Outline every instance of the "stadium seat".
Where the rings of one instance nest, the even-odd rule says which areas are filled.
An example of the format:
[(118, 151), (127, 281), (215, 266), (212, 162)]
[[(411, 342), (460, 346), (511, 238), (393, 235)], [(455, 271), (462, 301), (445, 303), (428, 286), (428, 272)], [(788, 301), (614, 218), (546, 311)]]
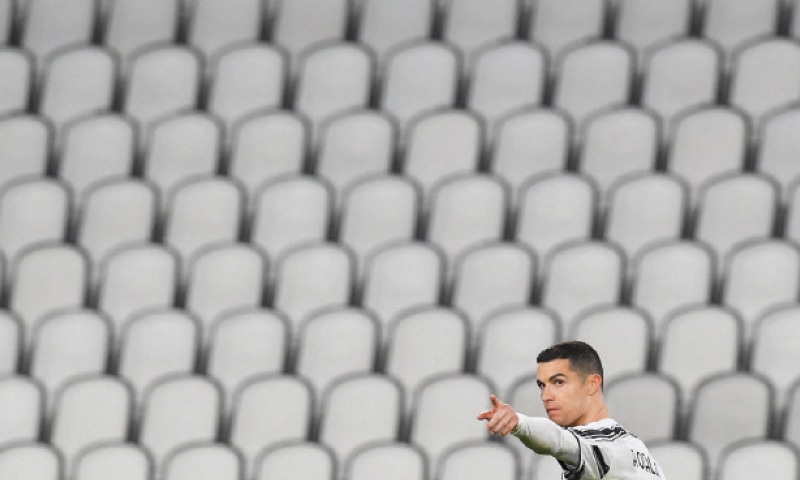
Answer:
[(97, 17), (97, 2), (93, 0), (82, 0), (68, 4), (55, 0), (29, 0), (24, 11), (24, 23), (20, 42), (22, 46), (33, 54), (39, 71), (44, 67), (50, 56), (59, 48), (72, 45), (85, 45), (91, 42), (96, 27)]
[(702, 36), (714, 41), (721, 46), (726, 55), (730, 56), (747, 41), (759, 37), (772, 35), (776, 34), (780, 4), (775, 0), (764, 1), (757, 4), (743, 0), (704, 0), (703, 5)]
[(341, 377), (352, 374), (372, 372), (375, 367), (377, 355), (379, 351), (381, 334), (377, 320), (366, 311), (353, 308), (335, 308), (316, 312), (303, 320), (296, 335), (295, 352), (293, 359), (293, 372), (309, 381), (317, 397), (321, 397)]
[(668, 441), (656, 442), (649, 446), (650, 453), (658, 460), (659, 465), (666, 475), (671, 475), (671, 478), (678, 478), (688, 480), (705, 480), (708, 472), (707, 457), (701, 448), (695, 444), (688, 442), (677, 440), (666, 440)]
[(717, 479), (722, 480), (742, 480), (749, 479), (762, 475), (771, 479), (780, 480), (789, 480), (797, 478), (800, 467), (800, 461), (796, 448), (789, 444), (774, 440), (750, 440), (732, 445), (722, 452), (719, 465), (717, 469)]
[(177, 41), (181, 12), (181, 0), (115, 0), (109, 3), (108, 12), (104, 21), (103, 44), (117, 54), (127, 70), (132, 59), (138, 52), (157, 45)]
[(489, 44), (512, 39), (516, 36), (521, 7), (520, 2), (516, 0), (503, 0), (489, 4), (480, 0), (448, 0), (441, 3), (443, 9), (442, 32), (443, 40), (457, 47), (468, 62), (476, 51)]
[[(653, 442), (671, 440), (676, 437), (682, 416), (682, 404), (678, 385), (668, 377), (654, 372), (640, 372), (640, 373), (617, 377), (606, 384), (605, 397), (612, 417), (620, 423), (627, 430), (649, 445)], [(658, 455), (653, 456), (659, 461)]]
[[(0, 94), (0, 115), (6, 115), (25, 112), (28, 108), (31, 94), (33, 90), (33, 61), (30, 56), (21, 49), (5, 46), (5, 42), (0, 40), (0, 74), (4, 79), (5, 84)], [(4, 14), (2, 9), (7, 8), (14, 2), (7, 0), (0, 5), (0, 18), (9, 19)], [(4, 38), (4, 27), (0, 23), (0, 39)]]
[(794, 184), (796, 179), (800, 178), (800, 165), (795, 161), (796, 155), (800, 154), (800, 144), (794, 134), (800, 120), (800, 109), (793, 107), (781, 109), (767, 116), (763, 119), (759, 133), (761, 137), (756, 155), (754, 168), (757, 173), (768, 177), (780, 187), (780, 199), (783, 204), (788, 203), (790, 190), (790, 185)]
[(6, 116), (0, 119), (0, 141), (5, 146), (0, 154), (0, 163), (3, 167), (0, 171), (0, 189), (4, 190), (13, 183), (22, 180), (30, 176), (45, 176), (48, 166), (48, 158), (52, 144), (52, 127), (45, 120), (40, 117), (28, 114)]
[(564, 1), (560, 0), (533, 0), (530, 7), (531, 12), (527, 28), (529, 39), (544, 46), (551, 58), (558, 59), (565, 50), (577, 44), (602, 37), (605, 26), (605, 19), (609, 9), (608, 1), (604, 0), (581, 1), (577, 0)]
[(0, 376), (0, 399), (5, 407), (0, 412), (0, 448), (2, 448), (22, 442), (33, 441), (37, 440), (44, 426), (47, 415), (46, 403), (47, 399), (44, 388), (39, 381), (27, 375), (13, 373)]
[(0, 3), (0, 45), (4, 45), (9, 42), (11, 33), (14, 27), (14, 21), (17, 7), (15, 0), (2, 0)]
[(299, 57), (311, 48), (322, 44), (344, 39), (347, 31), (350, 15), (350, 2), (346, 0), (304, 0), (300, 1), (292, 0), (279, 0), (274, 6), (274, 15), (271, 36), (271, 41), (286, 49), (289, 55), (291, 69), (295, 71)]
[(221, 3), (207, 0), (191, 2), (189, 17), (187, 21), (187, 42), (202, 52), (206, 59), (211, 59), (220, 54), (222, 50), (236, 43), (256, 41), (261, 38), (263, 25), (265, 24), (266, 12), (265, 2), (261, 0), (239, 0), (232, 2)]
[(5, 310), (0, 311), (0, 375), (16, 373), (21, 366), (22, 355), (25, 350), (22, 343), (23, 327), (19, 318), (12, 312)]
[(243, 469), (241, 454), (228, 445), (211, 441), (198, 442), (185, 444), (172, 451), (165, 460), (161, 476), (165, 480), (238, 480), (242, 477)]
[(60, 480), (63, 467), (63, 458), (56, 448), (46, 443), (34, 442), (26, 442), (13, 445), (0, 449), (0, 477), (7, 478), (19, 478), (49, 480)]
[(358, 13), (357, 36), (358, 41), (371, 49), (375, 54), (379, 62), (383, 63), (391, 51), (404, 44), (423, 40), (429, 37), (432, 31), (437, 4), (431, 0), (412, 0), (406, 1), (401, 4), (392, 0), (368, 0), (357, 3), (359, 9)]
[(800, 382), (795, 382), (788, 390), (786, 394), (786, 402), (784, 411), (780, 419), (779, 438), (789, 443), (795, 447), (800, 449)]
[(151, 478), (153, 469), (152, 460), (146, 449), (134, 443), (122, 442), (102, 442), (91, 446), (81, 451), (75, 460), (72, 475), (75, 480), (103, 480), (111, 477), (121, 480), (147, 480)]
[[(379, 477), (384, 480), (423, 480), (427, 478), (428, 465), (426, 457), (422, 451), (417, 447), (404, 442), (379, 442), (370, 444), (357, 450), (346, 460), (344, 476), (352, 480), (372, 480)], [(392, 464), (392, 468), (385, 467)]]
[(615, 38), (628, 44), (635, 48), (639, 59), (646, 58), (654, 47), (661, 44), (665, 44), (677, 38), (688, 35), (691, 29), (695, 2), (691, 0), (682, 0), (671, 2), (662, 2), (655, 0), (644, 1), (632, 0), (622, 0), (616, 3), (616, 11)]
[(784, 234), (787, 239), (796, 243), (800, 242), (800, 181), (790, 183), (785, 216)]
[(779, 412), (784, 411), (788, 404), (792, 387), (800, 378), (800, 373), (795, 366), (795, 359), (798, 354), (793, 342), (800, 316), (800, 311), (794, 302), (788, 302), (784, 305), (774, 308), (761, 315), (753, 330), (752, 347), (749, 353), (749, 366), (752, 371), (760, 374), (769, 380), (774, 390), (776, 399), (776, 406)]
[(436, 468), (437, 478), (444, 480), (478, 480), (490, 476), (499, 480), (515, 480), (519, 478), (519, 468), (515, 450), (501, 442), (488, 442), (479, 440), (458, 445), (443, 453)]
[(280, 445), (264, 451), (256, 461), (256, 465), (253, 480), (289, 480), (299, 478), (310, 480), (332, 480), (336, 478), (337, 467), (334, 453), (327, 447), (319, 443), (307, 441)]

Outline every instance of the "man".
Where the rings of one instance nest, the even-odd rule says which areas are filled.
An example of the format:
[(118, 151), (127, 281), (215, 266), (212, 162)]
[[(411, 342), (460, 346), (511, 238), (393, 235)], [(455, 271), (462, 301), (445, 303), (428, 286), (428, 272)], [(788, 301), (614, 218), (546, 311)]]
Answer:
[(538, 382), (541, 392), (541, 397), (549, 419), (532, 417), (517, 413), (511, 405), (503, 403), (494, 394), (490, 397), (492, 408), (478, 415), (478, 420), (488, 420), (487, 429), (493, 434), (513, 434), (536, 453), (553, 456), (561, 465), (565, 480), (665, 480), (663, 472), (650, 455), (643, 442), (628, 432), (611, 418), (603, 396), (603, 370), (601, 361), (596, 351), (585, 342), (571, 341), (550, 346), (538, 355)]

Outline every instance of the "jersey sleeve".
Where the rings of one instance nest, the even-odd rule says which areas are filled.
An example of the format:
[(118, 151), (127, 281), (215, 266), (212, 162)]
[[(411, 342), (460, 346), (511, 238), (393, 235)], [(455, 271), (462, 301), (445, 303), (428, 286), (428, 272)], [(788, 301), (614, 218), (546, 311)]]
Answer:
[(519, 423), (511, 433), (525, 445), (536, 453), (552, 456), (564, 464), (572, 466), (579, 466), (581, 457), (580, 446), (577, 436), (548, 419), (536, 417), (531, 417), (518, 413)]

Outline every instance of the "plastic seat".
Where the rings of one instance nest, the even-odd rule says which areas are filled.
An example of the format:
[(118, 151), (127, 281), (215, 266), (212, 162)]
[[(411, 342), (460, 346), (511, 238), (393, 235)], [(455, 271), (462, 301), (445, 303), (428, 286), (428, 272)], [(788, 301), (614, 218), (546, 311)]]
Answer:
[(316, 442), (306, 441), (283, 445), (264, 451), (256, 461), (256, 467), (253, 480), (289, 480), (299, 478), (310, 480), (334, 480), (336, 473), (336, 463), (334, 453), (328, 448)]
[(756, 4), (745, 0), (704, 0), (704, 16), (702, 26), (702, 36), (711, 39), (721, 46), (726, 53), (730, 54), (748, 40), (763, 36), (773, 35), (777, 33), (776, 29), (780, 13), (780, 3), (775, 0), (770, 0)]
[[(641, 373), (616, 378), (607, 382), (605, 397), (614, 418), (644, 442), (668, 441), (676, 437), (682, 413), (679, 387), (669, 378), (661, 374), (650, 372)], [(654, 457), (660, 461), (660, 457)]]
[(403, 311), (414, 307), (435, 305), (439, 302), (444, 283), (445, 264), (443, 255), (439, 249), (427, 242), (410, 241), (394, 243), (381, 248), (368, 258), (364, 271), (360, 305), (374, 313), (381, 324), (384, 333), (391, 320)]
[(314, 132), (318, 132), (321, 122), (335, 115), (357, 108), (366, 108), (370, 100), (372, 80), (372, 60), (367, 49), (355, 43), (342, 42), (329, 44), (311, 50), (301, 58), (298, 68), (298, 79), (294, 95), (293, 108), (310, 120)]
[(572, 124), (562, 112), (550, 109), (536, 109), (513, 113), (501, 120), (494, 134), (491, 147), (489, 171), (505, 180), (511, 187), (514, 198), (519, 198), (524, 185), (538, 176), (552, 175), (566, 170), (572, 136)]
[[(307, 379), (314, 389), (318, 397), (328, 390), (334, 382), (346, 375), (372, 372), (375, 366), (377, 354), (379, 350), (380, 334), (379, 325), (374, 317), (367, 312), (352, 308), (337, 308), (313, 314), (303, 321), (296, 335), (296, 349), (293, 372)], [(337, 341), (330, 341), (336, 337)]]
[(36, 323), (46, 315), (61, 309), (78, 308), (83, 307), (88, 285), (89, 269), (89, 262), (84, 252), (74, 246), (58, 243), (49, 243), (34, 247), (23, 252), (17, 261), (13, 270), (14, 286), (10, 296), (8, 308), (18, 314), (24, 326), (25, 338), (30, 339)]
[(557, 248), (571, 241), (588, 240), (593, 233), (599, 195), (596, 185), (588, 178), (582, 175), (564, 172), (547, 175), (522, 185), (515, 223), (514, 239), (532, 248), (539, 258), (544, 260)]
[(461, 66), (459, 57), (454, 48), (446, 44), (434, 41), (423, 41), (400, 47), (392, 51), (387, 58), (381, 85), (381, 93), (378, 104), (381, 109), (394, 116), (399, 123), (400, 131), (405, 131), (412, 118), (433, 110), (450, 107), (455, 104)]
[(659, 242), (643, 250), (634, 260), (632, 281), (630, 287), (630, 304), (646, 311), (652, 319), (656, 328), (660, 328), (666, 317), (683, 307), (708, 303), (711, 301), (713, 288), (716, 284), (716, 261), (709, 248), (701, 243), (688, 240)]
[(169, 198), (164, 224), (164, 243), (174, 248), (183, 260), (187, 261), (207, 248), (217, 244), (236, 242), (239, 238), (244, 210), (244, 195), (240, 186), (228, 178), (219, 176), (196, 177), (176, 185)]
[(261, 308), (247, 308), (235, 310), (220, 316), (212, 323), (208, 343), (205, 373), (215, 379), (222, 386), (226, 399), (226, 405), (231, 408), (233, 393), (249, 379), (258, 375), (280, 373), (286, 368), (286, 359), (291, 348), (290, 339), (291, 332), (287, 320), (276, 312)]
[[(117, 62), (109, 52), (97, 46), (83, 46), (56, 53), (43, 72), (44, 79), (39, 98), (39, 113), (52, 122), (58, 130), (67, 122), (92, 113), (109, 111), (113, 105), (115, 84), (117, 80)], [(75, 77), (81, 77), (81, 82), (75, 82)]]
[(217, 173), (222, 134), (221, 127), (215, 119), (201, 112), (187, 112), (187, 113), (169, 117), (154, 124), (148, 143), (143, 164), (143, 177), (151, 181), (158, 186), (165, 200), (179, 184), (191, 180), (191, 177), (204, 175), (211, 176)]
[(272, 30), (272, 41), (287, 50), (293, 70), (299, 57), (309, 49), (325, 42), (331, 42), (344, 39), (347, 31), (350, 12), (350, 3), (346, 0), (315, 0), (287, 1), (281, 0), (278, 4), (274, 14)]
[(262, 303), (267, 283), (268, 268), (266, 260), (261, 252), (250, 244), (238, 243), (223, 243), (213, 245), (201, 251), (189, 261), (185, 295), (185, 308), (197, 316), (201, 321), (206, 339), (211, 324), (222, 315), (241, 308), (256, 308)]
[[(287, 73), (284, 53), (269, 44), (252, 42), (235, 44), (223, 50), (213, 58), (211, 83), (208, 95), (208, 110), (222, 119), (228, 129), (232, 128), (238, 121), (262, 110), (281, 107), (283, 100)], [(218, 4), (210, 1), (198, 2), (198, 8), (214, 9)], [(224, 12), (229, 14), (238, 11), (226, 4)], [(245, 0), (252, 4), (257, 3), (250, 0)]]
[(800, 182), (795, 182), (789, 186), (788, 197), (786, 203), (786, 210), (784, 222), (784, 234), (787, 239), (796, 242), (794, 243), (800, 242), (800, 186), (799, 188)]
[[(741, 319), (729, 310), (716, 306), (699, 305), (679, 310), (665, 319), (659, 333), (661, 343), (656, 362), (657, 371), (673, 379), (680, 388), (682, 403), (688, 408), (693, 408), (690, 401), (701, 383), (714, 375), (734, 372), (738, 368), (742, 341), (742, 330)], [(715, 340), (712, 347), (706, 340), (710, 334)], [(695, 359), (702, 354), (703, 361), (699, 364)]]
[(728, 447), (721, 455), (720, 462), (717, 469), (719, 480), (741, 480), (753, 478), (760, 475), (777, 480), (789, 480), (797, 478), (800, 467), (800, 462), (796, 448), (780, 441), (764, 439), (745, 441)]
[(482, 135), (481, 124), (475, 115), (462, 110), (443, 110), (424, 115), (415, 121), (410, 127), (402, 167), (403, 174), (414, 180), (420, 185), (423, 195), (427, 196), (436, 184), (445, 180), (449, 176), (474, 172), (478, 170), (482, 145)]
[(776, 217), (778, 202), (778, 190), (767, 178), (747, 173), (742, 173), (719, 177), (710, 181), (699, 193), (699, 197), (694, 235), (695, 239), (707, 243), (720, 259), (731, 253), (736, 247), (749, 240), (767, 238), (772, 234)]
[[(385, 480), (424, 480), (428, 469), (425, 456), (419, 448), (404, 442), (383, 443), (371, 444), (354, 452), (346, 461), (345, 468), (345, 477), (354, 480), (371, 480), (377, 478), (381, 478)], [(387, 470), (386, 465), (393, 465)]]
[(625, 177), (611, 186), (608, 196), (608, 203), (605, 215), (604, 238), (620, 246), (629, 258), (633, 258), (647, 248), (657, 243), (671, 240), (675, 241), (680, 238), (689, 217), (689, 202), (688, 189), (684, 182), (672, 175), (653, 172), (648, 172)]
[(397, 175), (383, 175), (379, 174), (356, 182), (345, 192), (339, 220), (338, 240), (350, 247), (362, 267), (369, 256), (384, 246), (401, 241), (410, 241), (415, 237), (421, 210), (421, 196), (415, 184), (406, 177)]
[[(315, 399), (311, 386), (303, 379), (295, 375), (269, 374), (251, 378), (237, 389), (230, 424), (229, 443), (243, 453), (249, 472), (245, 478), (250, 478), (255, 471), (253, 467), (261, 451), (290, 442), (305, 440), (309, 434), (315, 410)], [(280, 416), (273, 413), (278, 410), (284, 412)]]
[(479, 49), (489, 44), (514, 38), (516, 36), (518, 19), (521, 13), (521, 6), (517, 0), (504, 0), (490, 4), (477, 0), (450, 0), (443, 3), (444, 10), (443, 14), (442, 39), (456, 46), (461, 51), (465, 58), (469, 58)]
[(443, 454), (436, 469), (439, 478), (443, 480), (477, 480), (490, 476), (497, 479), (514, 480), (519, 479), (519, 470), (516, 452), (509, 446), (503, 443), (497, 442), (476, 441), (462, 444), (452, 448)]
[(731, 104), (740, 108), (748, 114), (754, 123), (759, 123), (766, 114), (778, 108), (795, 103), (800, 99), (800, 88), (796, 85), (800, 77), (800, 45), (789, 39), (772, 38), (757, 42), (740, 51), (737, 55), (733, 69), (730, 97)]
[(609, 7), (605, 0), (593, 0), (589, 2), (572, 0), (568, 1), (552, 0), (534, 0), (531, 4), (531, 13), (528, 28), (528, 34), (531, 39), (545, 46), (550, 56), (557, 59), (568, 48), (581, 42), (601, 37), (604, 29), (605, 17)]
[(522, 109), (539, 106), (542, 102), (547, 72), (547, 59), (541, 48), (521, 40), (515, 40), (488, 46), (476, 52), (470, 73), (470, 80), (466, 97), (466, 107), (479, 113), (492, 133), (500, 120), (506, 116)]
[(48, 164), (48, 158), (51, 146), (51, 128), (41, 117), (23, 114), (0, 119), (0, 141), (4, 146), (0, 155), (0, 163), (3, 167), (0, 171), (0, 188), (6, 188), (12, 183), (23, 179), (29, 176), (45, 176)]
[(50, 429), (49, 440), (52, 445), (56, 446), (63, 455), (66, 472), (70, 471), (77, 460), (79, 454), (86, 448), (101, 442), (121, 442), (125, 440), (132, 426), (133, 404), (133, 394), (129, 386), (118, 377), (102, 375), (91, 375), (73, 379), (64, 385), (59, 391), (54, 407), (53, 419)]
[(798, 318), (800, 318), (800, 310), (793, 304), (790, 304), (775, 308), (762, 315), (755, 327), (752, 339), (752, 348), (750, 352), (750, 369), (768, 379), (775, 391), (777, 408), (781, 411), (788, 405), (792, 386), (800, 379), (800, 375), (794, 367), (798, 353), (793, 341), (797, 332)]
[(123, 95), (123, 113), (130, 115), (143, 127), (148, 127), (158, 118), (184, 110), (195, 108), (199, 92), (201, 68), (199, 55), (188, 47), (175, 44), (166, 44), (145, 49), (137, 52), (132, 58)]
[(11, 33), (14, 25), (14, 16), (16, 13), (16, 4), (14, 0), (2, 0), (0, 3), (0, 45), (9, 43)]
[(760, 145), (756, 153), (755, 166), (755, 172), (768, 177), (778, 185), (781, 195), (781, 201), (785, 203), (789, 201), (790, 187), (796, 179), (800, 178), (800, 165), (796, 161), (796, 155), (800, 154), (800, 144), (794, 133), (800, 122), (800, 109), (793, 107), (783, 109), (765, 117), (759, 131), (761, 138)]
[[(482, 422), (474, 421), (475, 412), (479, 412), (486, 408), (491, 389), (489, 383), (480, 377), (463, 373), (454, 373), (435, 377), (421, 385), (414, 399), (413, 414), (410, 421), (409, 442), (421, 448), (428, 456), (431, 469), (435, 468), (439, 461), (444, 458), (449, 448), (461, 443), (471, 441), (486, 441), (488, 436), (485, 426)], [(468, 418), (473, 421), (463, 421)]]
[(179, 447), (170, 453), (164, 462), (163, 475), (164, 480), (238, 480), (242, 477), (243, 467), (241, 454), (231, 447), (224, 444), (208, 441), (185, 444)]
[(0, 376), (0, 399), (5, 407), (0, 412), (0, 448), (26, 441), (34, 441), (38, 439), (46, 417), (45, 403), (47, 398), (43, 387), (39, 381), (29, 376), (14, 373)]
[(111, 442), (103, 442), (87, 448), (78, 455), (74, 462), (73, 475), (74, 480), (102, 480), (112, 477), (118, 480), (147, 480), (151, 478), (153, 468), (151, 456), (143, 447), (133, 443)]
[(271, 259), (275, 260), (292, 248), (307, 242), (326, 240), (332, 220), (333, 210), (333, 194), (329, 185), (318, 177), (299, 175), (279, 178), (275, 181), (266, 183), (255, 193), (253, 213), (250, 226), (250, 241), (265, 251)]
[[(604, 378), (606, 382), (645, 372), (648, 366), (654, 334), (651, 320), (644, 311), (626, 306), (603, 306), (588, 311), (576, 317), (566, 337), (587, 342), (596, 349), (603, 360)], [(625, 345), (620, 345), (619, 332), (625, 332)]]
[(150, 309), (171, 307), (175, 302), (178, 289), (179, 261), (176, 253), (163, 245), (143, 243), (125, 246), (109, 255), (101, 265), (96, 296), (96, 308), (109, 316), (113, 326), (114, 339), (118, 339), (124, 324), (134, 316)]
[(13, 261), (27, 248), (43, 242), (57, 242), (65, 239), (72, 209), (72, 199), (66, 186), (58, 180), (34, 177), (16, 182), (0, 192), (0, 248), (7, 259)]
[(634, 72), (634, 57), (627, 47), (613, 41), (597, 40), (574, 48), (564, 53), (557, 67), (557, 82), (553, 96), (553, 105), (565, 111), (579, 125), (591, 115), (608, 108), (622, 106), (628, 102)]
[(81, 201), (86, 191), (99, 183), (129, 177), (134, 170), (134, 162), (137, 133), (130, 118), (114, 113), (103, 114), (97, 113), (69, 123), (63, 128), (58, 173), (59, 178), (70, 187), (76, 201)]
[(104, 33), (103, 44), (118, 54), (123, 63), (127, 65), (138, 51), (162, 44), (174, 42), (177, 38), (177, 33), (181, 12), (180, 6), (181, 2), (177, 0), (169, 0), (165, 1), (155, 0), (144, 1), (138, 0), (117, 0), (109, 2)]
[(213, 441), (217, 438), (221, 415), (222, 397), (218, 385), (207, 377), (189, 374), (180, 374), (164, 378), (153, 384), (146, 393), (143, 402), (138, 441), (151, 452), (157, 469), (163, 468), (168, 455), (181, 446), (190, 442)]
[(536, 372), (536, 358), (540, 352), (560, 339), (559, 323), (552, 313), (538, 307), (523, 306), (504, 309), (493, 313), (482, 322), (475, 336), (475, 373), (491, 379), (497, 390), (496, 394), (500, 399), (510, 402), (512, 387), (524, 378)]
[(91, 43), (97, 17), (97, 8), (95, 0), (84, 0), (73, 2), (69, 5), (57, 0), (29, 0), (26, 6), (22, 29), (20, 44), (33, 54), (39, 68), (43, 67), (49, 56), (58, 49), (65, 46)]
[[(767, 382), (761, 377), (746, 373), (738, 372), (722, 374), (708, 379), (698, 386), (690, 404), (693, 405), (687, 424), (687, 439), (704, 448), (708, 456), (710, 468), (714, 471), (719, 464), (721, 455), (725, 448), (740, 440), (767, 437), (773, 413), (772, 409), (773, 393)], [(737, 399), (734, 404), (729, 401), (733, 398)]]
[(63, 466), (63, 460), (56, 448), (45, 443), (31, 442), (26, 442), (0, 449), (0, 477), (7, 478), (19, 478), (43, 480), (60, 480)]
[(640, 108), (626, 107), (601, 113), (586, 122), (583, 134), (582, 149), (578, 162), (580, 171), (594, 180), (601, 192), (608, 193), (612, 185), (623, 180), (626, 176), (655, 171), (660, 142), (660, 124), (652, 113)]
[[(340, 471), (344, 470), (345, 460), (360, 449), (372, 445), (396, 440), (400, 431), (404, 412), (402, 388), (397, 381), (384, 375), (372, 373), (362, 373), (343, 377), (330, 385), (323, 398), (318, 437), (320, 442), (333, 450), (336, 455)], [(354, 409), (353, 404), (359, 404), (362, 408)]]
[(261, 37), (263, 20), (266, 13), (265, 3), (260, 0), (240, 0), (223, 4), (214, 1), (202, 0), (191, 3), (190, 17), (187, 23), (187, 39), (188, 43), (198, 49), (207, 60), (219, 54), (222, 50), (236, 43), (255, 41)]
[(151, 183), (129, 178), (121, 178), (98, 183), (87, 190), (80, 209), (80, 215), (76, 227), (77, 243), (85, 249), (96, 268), (112, 252), (126, 244), (148, 242), (153, 237), (158, 220), (159, 200), (155, 187)]
[(77, 376), (100, 374), (106, 371), (110, 353), (112, 349), (110, 326), (108, 319), (93, 311), (87, 310), (69, 310), (44, 316), (37, 324), (33, 334), (30, 358), (29, 374), (41, 382), (51, 405), (56, 391), (68, 381)]
[(584, 313), (590, 308), (619, 303), (622, 291), (622, 277), (625, 270), (625, 262), (621, 251), (608, 243), (595, 240), (581, 240), (564, 245), (554, 251), (546, 261), (543, 273), (543, 285), (540, 293), (541, 305), (554, 311), (560, 319), (566, 333), (578, 316)]
[(537, 270), (536, 258), (530, 250), (514, 242), (498, 242), (480, 245), (466, 250), (455, 259), (453, 278), (451, 283), (450, 304), (464, 313), (469, 320), (471, 332), (476, 332), (480, 324), (496, 310), (511, 307), (521, 307), (528, 304), (532, 296)]
[(786, 393), (786, 401), (784, 410), (780, 418), (781, 424), (779, 431), (780, 438), (795, 447), (800, 447), (800, 382), (797, 382), (790, 387)]
[(275, 110), (256, 113), (243, 119), (235, 124), (229, 136), (231, 145), (228, 169), (228, 174), (243, 184), (251, 201), (259, 187), (284, 175), (300, 174), (303, 170), (308, 147), (307, 122), (295, 112)]
[(743, 168), (747, 141), (747, 125), (744, 116), (736, 111), (725, 107), (715, 106), (689, 111), (676, 120), (674, 134), (667, 160), (666, 170), (684, 179), (688, 184), (693, 205), (696, 200), (702, 187), (717, 176), (738, 172)]
[(502, 240), (508, 209), (508, 187), (497, 177), (479, 173), (451, 177), (437, 185), (431, 192), (429, 215), (427, 219), (427, 240), (439, 246), (445, 254), (449, 266), (454, 266), (457, 256), (471, 247), (482, 243)]
[[(671, 122), (684, 112), (694, 108), (715, 103), (720, 89), (719, 85), (722, 71), (722, 62), (721, 53), (715, 45), (706, 40), (690, 37), (686, 37), (660, 44), (648, 56), (646, 66), (643, 70), (642, 105), (658, 113), (671, 129)], [(680, 2), (652, 2), (661, 5), (673, 5)], [(631, 1), (630, 4), (643, 5), (650, 5), (651, 2), (641, 2)]]
[(7, 311), (0, 311), (0, 375), (10, 374), (18, 371), (21, 363), (22, 355), (25, 349), (22, 343), (23, 333), (23, 327), (19, 318), (13, 312)]
[(395, 1), (389, 0), (369, 0), (359, 3), (357, 26), (357, 40), (371, 49), (375, 54), (379, 62), (383, 61), (390, 51), (404, 44), (423, 40), (429, 37), (434, 23), (435, 3), (430, 0), (410, 0), (399, 4)]
[(652, 47), (689, 34), (693, 18), (694, 2), (690, 0), (682, 0), (674, 2), (624, 0), (617, 3), (615, 37), (620, 40), (634, 47), (641, 58), (645, 57)]
[(468, 343), (468, 328), (466, 319), (456, 311), (442, 307), (421, 307), (403, 313), (393, 320), (389, 326), (382, 371), (400, 381), (405, 393), (405, 404), (410, 406), (411, 400), (423, 383), (440, 374), (461, 372), (465, 366)]
[(342, 306), (349, 304), (355, 276), (353, 255), (347, 248), (339, 244), (326, 242), (308, 244), (289, 251), (278, 259), (275, 269), (275, 284), (273, 292), (273, 307), (287, 315), (292, 325), (296, 326), (307, 316), (322, 308)]
[[(344, 192), (360, 180), (380, 174), (387, 174), (391, 171), (397, 143), (397, 126), (387, 113), (374, 110), (358, 109), (333, 117), (321, 127), (317, 157), (315, 164), (315, 173), (329, 181), (340, 199)], [(353, 138), (359, 138), (359, 142), (353, 142)]]
[(743, 320), (746, 338), (751, 339), (751, 335), (758, 318), (777, 305), (798, 301), (798, 292), (800, 285), (797, 272), (800, 267), (800, 251), (795, 244), (778, 239), (765, 239), (745, 243), (733, 251), (727, 259), (720, 294), (721, 302), (737, 311)]
[(129, 381), (134, 389), (137, 401), (142, 399), (148, 389), (157, 381), (174, 374), (188, 374), (194, 370), (198, 355), (199, 333), (198, 321), (183, 310), (161, 309), (142, 313), (128, 320), (124, 326), (120, 343), (116, 371), (117, 375)]
[[(5, 84), (0, 96), (0, 115), (5, 115), (23, 112), (27, 110), (33, 83), (33, 60), (23, 50), (5, 46), (5, 42), (0, 40), (0, 74), (4, 79)], [(6, 5), (12, 5), (12, 0), (6, 0), (0, 8), (10, 8)], [(3, 25), (0, 24), (0, 39), (4, 38)], [(10, 16), (5, 16), (0, 10), (0, 18), (10, 18)]]
[(648, 447), (651, 454), (658, 459), (659, 465), (665, 473), (671, 476), (671, 478), (678, 478), (688, 480), (704, 480), (708, 471), (707, 458), (705, 454), (701, 448), (695, 444), (688, 442), (677, 440), (666, 440), (668, 441), (656, 442)]

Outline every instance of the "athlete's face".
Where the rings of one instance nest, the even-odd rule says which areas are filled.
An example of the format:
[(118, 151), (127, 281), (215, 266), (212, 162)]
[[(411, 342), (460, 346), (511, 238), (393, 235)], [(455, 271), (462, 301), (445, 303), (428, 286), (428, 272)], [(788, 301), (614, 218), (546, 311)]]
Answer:
[(538, 364), (538, 378), (537, 382), (540, 388), (542, 401), (550, 419), (557, 424), (563, 427), (569, 427), (583, 424), (589, 410), (589, 403), (591, 388), (590, 382), (585, 381), (590, 377), (582, 378), (571, 366), (571, 362), (567, 359), (557, 359), (552, 361)]

